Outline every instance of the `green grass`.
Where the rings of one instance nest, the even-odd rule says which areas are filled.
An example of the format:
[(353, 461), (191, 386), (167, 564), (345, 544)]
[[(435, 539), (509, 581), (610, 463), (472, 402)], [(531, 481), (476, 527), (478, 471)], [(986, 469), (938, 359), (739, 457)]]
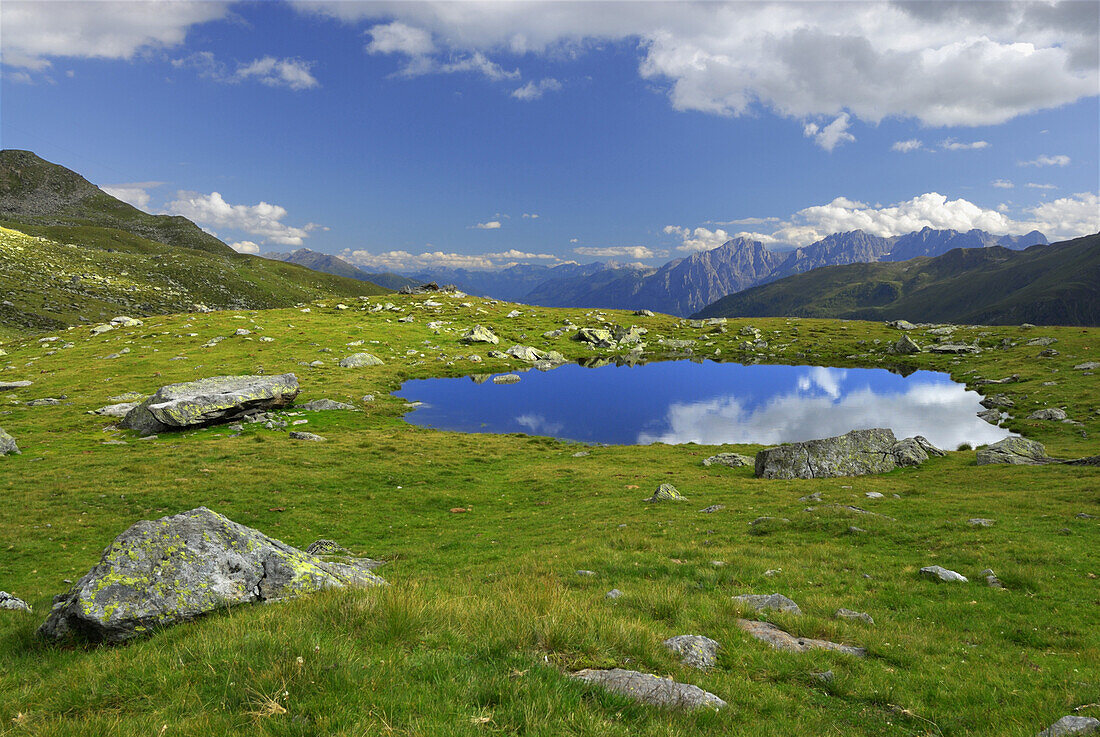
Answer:
[[(390, 395), (405, 379), (504, 371), (520, 362), (457, 358), (488, 349), (459, 345), (460, 330), (476, 322), (496, 328), (503, 348), (518, 342), (561, 351), (573, 359), (603, 355), (573, 341), (537, 337), (569, 318), (579, 325), (599, 325), (597, 314), (432, 295), (447, 306), (435, 314), (417, 297), (391, 295), (337, 304), (335, 298), (295, 309), (146, 317), (144, 326), (91, 337), (85, 327), (64, 331), (50, 344), (31, 337), (2, 344), (0, 380), (32, 379), (34, 386), (0, 395), (0, 425), (18, 439), (23, 455), (0, 459), (0, 587), (31, 602), (35, 613), (0, 612), (0, 734), (79, 735), (730, 735), (1032, 735), (1075, 707), (1095, 703), (1100, 684), (1100, 524), (1077, 513), (1100, 515), (1100, 470), (1083, 467), (976, 467), (972, 450), (880, 476), (802, 481), (755, 480), (750, 469), (704, 468), (700, 460), (722, 449), (752, 453), (757, 446), (608, 446), (576, 459), (577, 444), (523, 435), (469, 435), (420, 429), (403, 423), (404, 401)], [(120, 647), (56, 647), (34, 637), (53, 597), (90, 568), (109, 541), (130, 524), (203, 505), (299, 547), (324, 536), (388, 564), (379, 571), (393, 586), (377, 590), (332, 592), (278, 605), (234, 608)], [(921, 368), (948, 371), (960, 382), (1019, 373), (1023, 381), (994, 388), (1015, 398), (1017, 418), (1041, 407), (1062, 406), (1084, 426), (1016, 420), (1009, 424), (1064, 457), (1096, 454), (1100, 401), (1096, 378), (1071, 369), (1097, 351), (1095, 328), (960, 328), (956, 337), (988, 347), (980, 356), (887, 357), (882, 350), (900, 334), (880, 324), (796, 319), (733, 320), (724, 335), (670, 317), (642, 318), (608, 310), (608, 320), (648, 326), (651, 347), (658, 336), (698, 339), (696, 351), (732, 360), (819, 365)], [(106, 430), (109, 420), (85, 413), (118, 394), (211, 375), (262, 370), (298, 373), (302, 401), (324, 397), (356, 403), (364, 411), (311, 413), (304, 428), (329, 438), (325, 443), (295, 443), (281, 433), (250, 425), (238, 439), (219, 427), (143, 440)], [(567, 678), (577, 668), (616, 666), (649, 671), (697, 684), (730, 702), (723, 712), (686, 714), (643, 707)], [(767, 616), (792, 632), (866, 646), (870, 657), (775, 652), (739, 631), (733, 594), (775, 592), (793, 597), (805, 614)], [(659, 645), (667, 636), (705, 634), (723, 644), (717, 669), (704, 674), (684, 668)], [(917, 570), (932, 563), (961, 571), (972, 583), (940, 586), (918, 578)], [(738, 329), (748, 322), (764, 330), (771, 354), (741, 353)], [(338, 369), (338, 358), (360, 349), (377, 354), (387, 365), (357, 370)], [(860, 505), (892, 518), (858, 515), (797, 500), (817, 490), (827, 503)], [(690, 500), (653, 506), (640, 501), (667, 480)], [(1055, 336), (1059, 356), (1039, 359), (1026, 339)], [(832, 619), (839, 606), (869, 612), (876, 625)], [(416, 320), (398, 324), (399, 313), (359, 308), (391, 301)], [(993, 568), (1008, 590), (988, 589), (977, 573)], [(63, 395), (67, 404), (29, 409), (27, 399)], [(765, 514), (791, 521), (757, 528), (748, 523)], [(970, 517), (994, 518), (992, 528), (969, 527)], [(452, 322), (436, 335), (425, 324), (435, 319)], [(836, 675), (829, 684), (812, 677), (828, 668)], [(626, 593), (614, 602), (603, 597), (611, 587)], [(231, 336), (210, 348), (200, 347), (214, 336)]]

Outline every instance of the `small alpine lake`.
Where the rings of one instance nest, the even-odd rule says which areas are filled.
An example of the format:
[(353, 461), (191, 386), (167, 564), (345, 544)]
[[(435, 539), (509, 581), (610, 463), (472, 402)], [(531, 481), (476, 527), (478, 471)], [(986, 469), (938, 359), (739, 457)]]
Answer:
[(394, 395), (421, 404), (405, 416), (406, 421), (419, 426), (459, 432), (524, 433), (592, 443), (621, 444), (774, 444), (837, 436), (855, 429), (890, 428), (899, 439), (921, 434), (940, 449), (953, 450), (964, 442), (974, 446), (996, 442), (1012, 433), (979, 418), (981, 395), (939, 372), (917, 371), (905, 377), (884, 369), (858, 369), (679, 360), (635, 365), (606, 365), (591, 369), (570, 363), (548, 371), (511, 372), (517, 379), (495, 381), (506, 374), (407, 381)]

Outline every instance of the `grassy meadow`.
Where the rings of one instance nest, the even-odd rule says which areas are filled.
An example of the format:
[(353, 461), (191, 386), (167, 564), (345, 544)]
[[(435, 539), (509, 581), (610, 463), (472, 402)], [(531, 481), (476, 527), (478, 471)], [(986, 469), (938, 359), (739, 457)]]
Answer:
[[(332, 299), (299, 308), (144, 317), (144, 325), (91, 336), (88, 326), (12, 339), (0, 345), (0, 381), (32, 380), (33, 386), (0, 392), (0, 425), (17, 439), (23, 455), (0, 458), (0, 588), (28, 601), (34, 613), (0, 611), (0, 735), (694, 735), (1033, 735), (1066, 713), (1100, 717), (1100, 468), (976, 466), (972, 449), (875, 477), (782, 481), (755, 479), (750, 468), (703, 467), (702, 459), (724, 449), (753, 454), (758, 446), (590, 446), (525, 435), (459, 434), (405, 424), (406, 401), (389, 395), (408, 379), (502, 372), (526, 365), (486, 355), (520, 342), (577, 359), (611, 354), (568, 339), (540, 337), (563, 324), (644, 326), (650, 351), (659, 338), (695, 339), (695, 357), (803, 365), (922, 368), (950, 372), (958, 382), (1020, 374), (1020, 382), (984, 388), (1015, 400), (1010, 428), (1045, 443), (1051, 456), (1097, 455), (1100, 403), (1097, 377), (1071, 367), (1100, 357), (1099, 331), (1080, 328), (962, 327), (954, 342), (981, 342), (980, 355), (890, 357), (884, 349), (902, 334), (880, 323), (795, 319), (730, 320), (724, 333), (669, 316), (530, 307), (448, 294)], [(227, 610), (118, 647), (51, 646), (34, 635), (52, 600), (96, 563), (103, 548), (129, 525), (201, 505), (298, 547), (326, 537), (387, 564), (378, 571), (392, 586)], [(142, 440), (89, 412), (124, 394), (212, 375), (296, 372), (303, 389), (298, 402), (330, 397), (362, 410), (301, 413), (302, 429), (325, 436), (324, 443), (299, 442), (254, 423), (235, 438), (224, 426)], [(682, 713), (642, 706), (566, 677), (571, 670), (623, 666), (694, 683), (730, 702), (721, 712)], [(738, 616), (771, 620), (789, 631), (867, 647), (867, 659), (820, 651), (798, 654), (774, 651), (737, 628)], [(702, 634), (721, 642), (718, 667), (705, 673), (683, 667), (660, 643), (675, 634)], [(779, 591), (798, 602), (804, 615), (747, 612), (732, 596)], [(919, 568), (934, 563), (967, 575), (968, 584), (938, 584), (918, 577)], [(501, 336), (499, 346), (463, 346), (458, 336), (477, 322)], [(672, 482), (689, 501), (654, 505), (642, 502), (662, 482)], [(759, 354), (738, 349), (746, 323), (759, 327), (770, 347)], [(379, 356), (384, 366), (342, 370), (339, 358), (362, 350)], [(1079, 425), (1021, 419), (1044, 407), (1063, 407)], [(840, 606), (871, 614), (874, 625), (833, 618)], [(1058, 355), (1040, 359), (1036, 337), (1056, 337)], [(979, 571), (993, 568), (1006, 589), (989, 589)], [(61, 405), (29, 407), (26, 401), (59, 397)], [(969, 526), (974, 516), (995, 519), (993, 527)], [(922, 346), (933, 340), (919, 329), (910, 333)]]

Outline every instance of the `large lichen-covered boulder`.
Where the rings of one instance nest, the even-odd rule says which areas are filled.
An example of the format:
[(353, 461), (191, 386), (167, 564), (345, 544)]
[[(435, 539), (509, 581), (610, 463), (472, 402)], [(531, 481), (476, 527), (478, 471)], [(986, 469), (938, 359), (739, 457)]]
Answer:
[(357, 368), (375, 366), (385, 364), (382, 360), (370, 353), (360, 352), (348, 356), (344, 358), (339, 362), (339, 366), (343, 368)]
[(1054, 462), (1054, 459), (1047, 456), (1044, 445), (1036, 441), (1021, 437), (1009, 437), (976, 451), (976, 465), (1008, 464), (1013, 465), (1040, 465)]
[(499, 337), (490, 329), (478, 324), (467, 330), (460, 338), (461, 341), (468, 344), (476, 343), (499, 344)]
[(298, 381), (293, 373), (269, 376), (261, 375), (221, 376), (165, 386), (126, 414), (121, 425), (144, 434), (150, 434), (229, 421), (252, 410), (266, 410), (289, 405), (299, 393)]
[(897, 464), (893, 451), (897, 441), (891, 429), (878, 428), (852, 431), (837, 437), (813, 440), (768, 448), (758, 452), (755, 461), (755, 475), (760, 478), (783, 479), (849, 476), (888, 472), (896, 468)]
[(1, 428), (0, 429), (0, 456), (11, 454), (20, 454), (20, 451), (13, 437)]
[(179, 623), (233, 605), (283, 599), (334, 587), (383, 585), (385, 581), (368, 570), (374, 562), (348, 558), (340, 562), (310, 554), (237, 523), (202, 506), (177, 515), (137, 523), (117, 537), (103, 553), (100, 561), (66, 593), (55, 597), (53, 608), (38, 633), (55, 641), (77, 636), (98, 642), (115, 643), (145, 634), (156, 628)]
[(891, 450), (898, 466), (917, 466), (928, 460), (929, 456), (946, 456), (945, 452), (931, 444), (927, 439), (920, 435), (898, 441)]
[(693, 710), (702, 708), (721, 709), (728, 704), (719, 697), (696, 686), (677, 682), (671, 679), (629, 670), (615, 668), (613, 669), (588, 669), (573, 673), (572, 677), (601, 687), (639, 702), (655, 706)]

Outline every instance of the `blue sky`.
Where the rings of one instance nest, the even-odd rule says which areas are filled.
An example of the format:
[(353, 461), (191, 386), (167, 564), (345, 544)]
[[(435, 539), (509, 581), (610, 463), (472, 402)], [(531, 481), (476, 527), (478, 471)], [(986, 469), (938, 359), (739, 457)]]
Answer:
[(747, 233), (776, 248), (807, 244), (831, 232), (860, 228), (886, 236), (930, 226), (1021, 233), (1036, 227), (1056, 239), (1100, 230), (1100, 118), (1096, 2), (890, 5), (885, 3), (418, 3), (5, 2), (1, 7), (0, 132), (3, 148), (30, 148), (150, 212), (183, 213), (244, 252), (306, 248), (343, 255), (364, 267), (394, 269), (439, 265), (478, 267), (599, 260), (658, 263)]

